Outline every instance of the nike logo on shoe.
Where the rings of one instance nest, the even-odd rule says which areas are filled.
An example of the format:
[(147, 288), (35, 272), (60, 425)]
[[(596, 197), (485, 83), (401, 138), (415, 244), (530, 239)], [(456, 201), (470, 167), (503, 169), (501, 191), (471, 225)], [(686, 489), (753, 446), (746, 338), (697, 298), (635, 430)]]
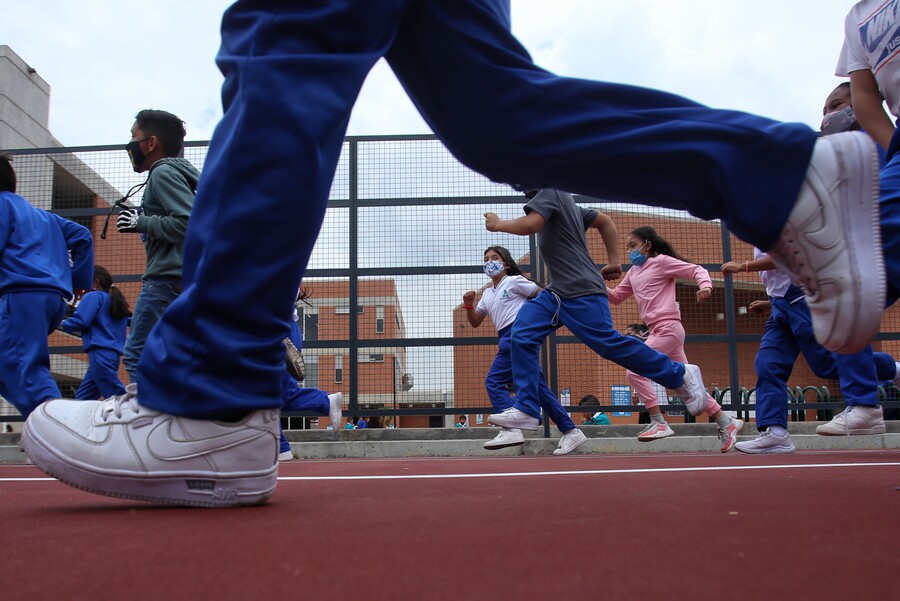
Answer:
[(250, 442), (263, 436), (271, 436), (270, 432), (246, 426), (237, 428), (232, 431), (206, 438), (194, 439), (180, 439), (175, 436), (172, 429), (174, 418), (170, 417), (156, 426), (149, 434), (147, 440), (148, 450), (159, 459), (169, 461), (174, 461), (196, 457), (228, 449), (246, 443)]

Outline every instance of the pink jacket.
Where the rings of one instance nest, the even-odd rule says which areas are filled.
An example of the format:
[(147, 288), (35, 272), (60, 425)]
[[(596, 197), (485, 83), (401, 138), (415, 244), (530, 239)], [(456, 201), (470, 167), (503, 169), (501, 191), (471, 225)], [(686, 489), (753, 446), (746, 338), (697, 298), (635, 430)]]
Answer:
[(680, 320), (681, 316), (675, 297), (675, 278), (694, 279), (700, 288), (712, 288), (712, 282), (708, 271), (697, 265), (679, 260), (667, 255), (650, 256), (643, 265), (630, 267), (623, 280), (615, 288), (607, 290), (610, 304), (617, 305), (633, 295), (638, 305), (641, 318), (648, 326), (663, 320)]

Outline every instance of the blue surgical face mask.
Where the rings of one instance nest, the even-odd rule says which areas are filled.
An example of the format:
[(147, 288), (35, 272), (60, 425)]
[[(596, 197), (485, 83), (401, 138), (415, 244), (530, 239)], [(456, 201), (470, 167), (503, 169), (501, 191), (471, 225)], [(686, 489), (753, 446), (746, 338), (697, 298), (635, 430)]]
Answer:
[(641, 253), (641, 249), (645, 247), (647, 243), (646, 241), (640, 248), (633, 250), (629, 252), (629, 258), (632, 264), (638, 266), (642, 265), (648, 259), (647, 255)]
[(484, 273), (489, 277), (493, 278), (501, 273), (504, 269), (503, 264), (499, 261), (491, 260), (484, 263), (483, 268)]

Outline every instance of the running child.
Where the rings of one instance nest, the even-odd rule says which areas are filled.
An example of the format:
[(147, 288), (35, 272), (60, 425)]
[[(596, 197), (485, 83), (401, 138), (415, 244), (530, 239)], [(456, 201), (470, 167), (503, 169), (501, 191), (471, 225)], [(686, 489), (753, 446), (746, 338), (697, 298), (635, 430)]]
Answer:
[(83, 296), (72, 316), (62, 322), (59, 328), (68, 333), (81, 332), (84, 350), (88, 357), (88, 368), (80, 385), (75, 394), (76, 399), (110, 398), (125, 393), (125, 388), (118, 376), (119, 366), (125, 343), (129, 318), (132, 314), (128, 303), (120, 289), (114, 286), (111, 274), (103, 266), (95, 265), (92, 291)]
[[(298, 382), (285, 367), (280, 376), (281, 384), (282, 411), (310, 411), (320, 415), (328, 415), (331, 421), (333, 430), (340, 430), (343, 405), (342, 392), (330, 393), (316, 388), (298, 386)], [(299, 314), (295, 306), (290, 328), (289, 338), (298, 350), (302, 349), (302, 332), (298, 324)], [(290, 444), (281, 428), (280, 428), (278, 461), (288, 461), (294, 458)], [(297, 301), (305, 301), (309, 296), (308, 290), (301, 288), (298, 292)]]
[[(553, 331), (565, 325), (580, 340), (601, 356), (676, 391), (692, 414), (697, 415), (705, 411), (707, 395), (698, 366), (676, 362), (633, 337), (623, 335), (613, 328), (604, 279), (615, 279), (621, 275), (616, 226), (608, 216), (595, 210), (579, 207), (569, 193), (551, 189), (526, 191), (525, 216), (510, 220), (503, 220), (493, 213), (485, 213), (485, 226), (488, 231), (525, 235), (536, 234), (537, 245), (549, 271), (549, 285), (532, 300), (522, 306), (513, 326), (511, 338), (511, 354), (517, 399), (514, 406), (489, 417), (489, 422), (499, 426), (534, 430), (538, 427), (540, 412), (539, 356), (541, 343)], [(598, 229), (607, 251), (609, 264), (598, 270), (587, 248), (586, 231), (589, 227)]]
[[(501, 413), (515, 404), (509, 389), (512, 379), (513, 368), (510, 356), (510, 338), (513, 324), (520, 309), (527, 299), (535, 297), (541, 289), (537, 284), (527, 279), (507, 249), (501, 246), (491, 246), (484, 253), (484, 273), (491, 278), (492, 286), (487, 288), (476, 306), (474, 304), (476, 293), (470, 290), (463, 295), (463, 307), (470, 325), (475, 328), (479, 327), (487, 315), (491, 317), (499, 336), (498, 351), (485, 380), (485, 387), (495, 413)], [(571, 418), (550, 390), (543, 373), (538, 372), (540, 404), (563, 434), (553, 455), (564, 455), (571, 452), (586, 440), (586, 436), (576, 428)], [(498, 449), (524, 444), (524, 438), (520, 429), (502, 427), (497, 436), (484, 444), (484, 449)]]
[(51, 374), (48, 336), (63, 320), (69, 300), (91, 286), (93, 259), (93, 239), (88, 229), (69, 220), (35, 207), (16, 193), (17, 177), (8, 154), (0, 154), (0, 342), (0, 394), (26, 417), (44, 401), (61, 398), (59, 389)]
[[(712, 284), (708, 271), (697, 265), (687, 262), (677, 254), (670, 243), (659, 236), (655, 229), (649, 226), (642, 226), (633, 230), (626, 239), (626, 245), (632, 265), (619, 285), (608, 291), (609, 303), (616, 305), (633, 296), (637, 303), (641, 318), (650, 330), (645, 344), (677, 361), (688, 363), (684, 349), (685, 333), (676, 299), (676, 278), (694, 279), (699, 287), (696, 297), (699, 304), (712, 295)], [(650, 424), (638, 434), (638, 441), (648, 442), (667, 437), (674, 433), (662, 413), (653, 384), (649, 379), (628, 369), (627, 376), (649, 414)], [(721, 407), (707, 392), (705, 412), (716, 421), (723, 454), (732, 448), (743, 425), (743, 420), (733, 419), (722, 411)]]
[[(754, 260), (724, 263), (721, 269), (723, 274), (758, 271), (769, 296), (769, 301), (753, 301), (748, 308), (755, 313), (770, 312), (754, 365), (757, 376), (756, 387), (756, 426), (759, 434), (756, 439), (736, 443), (737, 450), (750, 454), (784, 454), (793, 452), (795, 447), (787, 428), (788, 403), (786, 388), (797, 357), (802, 353), (813, 373), (822, 378), (839, 380), (847, 408), (827, 423), (817, 426), (816, 433), (822, 435), (856, 435), (881, 434), (886, 432), (882, 408), (878, 405), (877, 392), (878, 381), (892, 380), (900, 386), (900, 366), (890, 354), (873, 352), (871, 345), (853, 355), (833, 353), (817, 342), (813, 333), (810, 312), (801, 289), (791, 284), (788, 276), (776, 268), (772, 259), (758, 249), (754, 249)], [(867, 375), (874, 369), (875, 377)]]

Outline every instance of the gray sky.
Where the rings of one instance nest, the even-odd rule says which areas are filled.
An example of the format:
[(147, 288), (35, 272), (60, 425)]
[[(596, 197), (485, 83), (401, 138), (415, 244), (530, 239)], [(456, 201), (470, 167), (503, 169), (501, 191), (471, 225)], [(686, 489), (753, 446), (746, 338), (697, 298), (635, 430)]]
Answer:
[[(817, 128), (825, 95), (840, 81), (832, 75), (843, 37), (843, 18), (853, 3), (847, 0), (719, 0), (512, 0), (513, 29), (539, 65), (561, 74), (654, 87), (681, 94), (711, 106), (744, 110), (788, 121), (801, 121)], [(219, 91), (222, 79), (214, 64), (221, 14), (231, 1), (222, 0), (91, 0), (85, 3), (68, 0), (0, 0), (0, 44), (7, 44), (51, 85), (50, 131), (66, 146), (126, 143), (135, 112), (143, 108), (160, 108), (176, 113), (187, 122), (188, 140), (208, 140), (221, 114)], [(366, 83), (351, 121), (349, 135), (429, 133), (383, 61), (376, 66)]]

